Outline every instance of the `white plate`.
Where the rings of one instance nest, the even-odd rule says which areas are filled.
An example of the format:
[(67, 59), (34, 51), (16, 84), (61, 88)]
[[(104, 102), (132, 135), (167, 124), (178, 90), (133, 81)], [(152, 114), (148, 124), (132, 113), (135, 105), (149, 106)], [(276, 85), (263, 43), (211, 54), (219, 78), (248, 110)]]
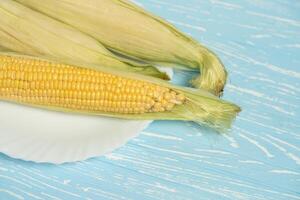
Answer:
[[(123, 145), (130, 139), (138, 135), (151, 121), (124, 120), (104, 117), (79, 115), (69, 114), (38, 109), (0, 101), (0, 152), (4, 153), (12, 157), (35, 162), (43, 162), (59, 164), (67, 162), (80, 161), (89, 158), (102, 155), (111, 151)], [(167, 73), (172, 77), (172, 70), (167, 70)]]

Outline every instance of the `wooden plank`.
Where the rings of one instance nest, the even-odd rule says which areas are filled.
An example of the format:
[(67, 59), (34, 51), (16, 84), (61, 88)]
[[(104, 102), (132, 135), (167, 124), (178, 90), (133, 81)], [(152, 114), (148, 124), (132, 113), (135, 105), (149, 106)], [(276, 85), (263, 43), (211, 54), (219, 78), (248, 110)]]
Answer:
[[(135, 199), (230, 199), (273, 200), (300, 199), (299, 191), (300, 187), (300, 142), (300, 50), (300, 2), (277, 0), (272, 1), (196, 0), (153, 0), (135, 0), (139, 4), (165, 18), (182, 30), (216, 51), (223, 61), (229, 72), (229, 80), (225, 90), (224, 99), (233, 101), (240, 105), (243, 109), (235, 124), (231, 133), (227, 135), (220, 135), (191, 123), (156, 121), (146, 130), (123, 147), (106, 156), (78, 163), (59, 165), (38, 164), (12, 159), (4, 155), (0, 155), (0, 199)], [(177, 73), (177, 82), (182, 82), (187, 74)]]

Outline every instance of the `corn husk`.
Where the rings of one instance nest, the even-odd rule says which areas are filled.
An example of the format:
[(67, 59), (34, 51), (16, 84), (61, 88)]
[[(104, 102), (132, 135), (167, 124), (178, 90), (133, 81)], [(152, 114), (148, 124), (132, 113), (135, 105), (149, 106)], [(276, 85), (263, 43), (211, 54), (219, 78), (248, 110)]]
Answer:
[(154, 67), (148, 65), (140, 64), (134, 61), (128, 61), (125, 57), (122, 61), (109, 51), (100, 43), (88, 35), (84, 34), (68, 25), (53, 19), (11, 0), (0, 0), (0, 45), (12, 51), (28, 55), (48, 55), (59, 58), (70, 58), (75, 60), (87, 62), (107, 67), (112, 67), (121, 70), (136, 72), (165, 79), (168, 79), (168, 76)]
[(173, 26), (164, 20), (125, 0), (53, 0), (49, 1), (31, 0), (16, 0), (23, 4), (77, 28), (81, 31), (90, 35), (97, 40), (113, 51), (135, 59), (144, 60), (154, 64), (173, 66), (177, 68), (191, 70), (201, 70), (201, 76), (194, 79), (192, 83), (195, 87), (205, 89), (210, 91), (217, 95), (221, 93), (226, 82), (227, 74), (223, 65), (217, 56), (211, 51), (191, 38), (179, 31)]
[(8, 51), (8, 49), (4, 47), (0, 46), (0, 51), (5, 52), (3, 51)]
[(10, 33), (4, 32), (4, 31), (0, 29), (0, 41), (1, 49), (5, 49), (6, 50), (12, 49), (17, 52), (23, 52), (29, 55), (31, 55), (38, 54), (38, 52), (34, 50), (34, 49), (27, 45), (15, 38), (11, 35), (8, 34)]
[[(197, 90), (173, 85), (160, 79), (148, 76), (138, 74), (126, 71), (126, 72), (110, 68), (83, 62), (75, 62), (74, 60), (66, 59), (62, 60), (48, 56), (46, 57), (30, 57), (28, 58), (45, 60), (62, 64), (67, 64), (82, 67), (100, 70), (100, 71), (113, 74), (124, 77), (145, 81), (169, 88), (184, 95), (186, 99), (184, 103), (180, 105), (176, 105), (173, 109), (169, 111), (138, 114), (124, 114), (109, 112), (102, 112), (98, 111), (92, 112), (86, 112), (78, 110), (66, 109), (60, 107), (29, 105), (41, 108), (58, 111), (76, 113), (91, 115), (95, 115), (127, 119), (144, 120), (174, 120), (193, 121), (199, 124), (207, 126), (219, 131), (222, 132), (229, 129), (232, 122), (240, 110), (238, 106), (218, 98), (204, 90)], [(22, 55), (2, 52), (0, 55), (9, 55), (17, 58), (26, 56)]]

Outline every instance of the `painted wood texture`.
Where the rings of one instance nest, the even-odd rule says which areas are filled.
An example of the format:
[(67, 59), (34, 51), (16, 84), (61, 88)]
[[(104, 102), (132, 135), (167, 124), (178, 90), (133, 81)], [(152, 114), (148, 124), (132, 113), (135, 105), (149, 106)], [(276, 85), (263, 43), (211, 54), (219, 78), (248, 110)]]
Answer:
[[(227, 135), (219, 135), (209, 130), (198, 127), (191, 123), (175, 122), (155, 122), (137, 137), (123, 147), (104, 157), (95, 158), (82, 162), (57, 166), (45, 164), (38, 164), (12, 159), (4, 155), (0, 155), (0, 199), (105, 199), (114, 200), (141, 199), (145, 200), (156, 199), (215, 199), (287, 200), (300, 199), (300, 40), (300, 2), (295, 0), (267, 0), (263, 1), (253, 0), (176, 0), (138, 0), (138, 4), (165, 18), (183, 31), (191, 35), (212, 49), (220, 56), (227, 68), (230, 76), (225, 91), (224, 99), (233, 101), (240, 105), (243, 109), (235, 124), (231, 133)], [(177, 81), (181, 82), (187, 74), (177, 73)]]

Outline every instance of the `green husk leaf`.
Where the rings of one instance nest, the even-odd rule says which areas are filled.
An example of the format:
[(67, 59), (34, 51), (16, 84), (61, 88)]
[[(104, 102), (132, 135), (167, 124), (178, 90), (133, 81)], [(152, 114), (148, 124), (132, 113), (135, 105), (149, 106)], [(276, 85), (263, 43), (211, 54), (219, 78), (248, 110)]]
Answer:
[(181, 69), (194, 70), (200, 70), (201, 76), (194, 79), (191, 83), (197, 88), (203, 88), (217, 95), (221, 93), (226, 82), (227, 76), (226, 70), (217, 56), (211, 51), (190, 37), (177, 30), (174, 26), (162, 19), (146, 11), (140, 7), (126, 0), (54, 0), (50, 1), (30, 0), (16, 0), (23, 4), (70, 25), (91, 36), (106, 46), (107, 48), (134, 59), (145, 60), (150, 63), (155, 64), (161, 64)]
[(49, 107), (32, 105), (28, 105), (45, 109), (46, 109), (64, 112), (68, 112), (81, 114), (96, 115), (112, 117), (128, 119), (143, 120), (149, 119), (154, 120), (174, 120), (193, 121), (199, 124), (210, 127), (220, 132), (223, 132), (230, 129), (232, 123), (236, 116), (241, 110), (238, 106), (229, 102), (220, 99), (208, 92), (200, 89), (196, 90), (191, 88), (176, 86), (157, 78), (151, 77), (130, 72), (122, 72), (118, 70), (88, 63), (80, 62), (75, 62), (74, 60), (66, 59), (62, 60), (62, 59), (53, 58), (49, 56), (31, 57), (14, 53), (9, 53), (1, 52), (0, 55), (8, 55), (16, 57), (24, 57), (41, 60), (45, 60), (53, 62), (66, 64), (93, 69), (125, 77), (132, 79), (136, 79), (167, 87), (185, 95), (187, 100), (181, 105), (177, 105), (170, 111), (154, 113), (136, 114), (120, 114), (108, 112), (92, 112), (64, 109), (57, 107)]
[(79, 61), (83, 61), (108, 67), (116, 68), (119, 70), (130, 71), (165, 79), (169, 79), (167, 75), (152, 66), (125, 59), (121, 60), (108, 50), (100, 43), (96, 40), (72, 27), (33, 10), (16, 2), (9, 0), (0, 0), (0, 45), (12, 51), (30, 55), (50, 55), (59, 58), (71, 58)]

